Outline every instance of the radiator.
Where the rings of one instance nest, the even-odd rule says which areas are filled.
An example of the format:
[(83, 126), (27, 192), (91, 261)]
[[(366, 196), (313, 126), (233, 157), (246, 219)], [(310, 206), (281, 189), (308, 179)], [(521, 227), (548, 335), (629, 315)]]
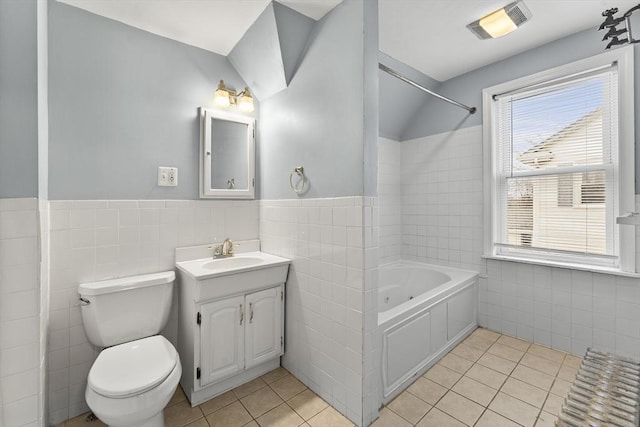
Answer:
[(638, 427), (640, 423), (640, 365), (637, 361), (592, 349), (588, 349), (569, 392), (564, 402), (556, 423), (556, 427)]

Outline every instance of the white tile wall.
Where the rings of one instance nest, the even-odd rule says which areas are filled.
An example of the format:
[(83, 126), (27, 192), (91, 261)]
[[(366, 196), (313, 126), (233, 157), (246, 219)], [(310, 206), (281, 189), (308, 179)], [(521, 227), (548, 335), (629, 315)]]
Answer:
[[(87, 410), (84, 396), (87, 374), (99, 351), (86, 340), (78, 301), (77, 288), (79, 283), (174, 269), (174, 248), (222, 241), (227, 237), (237, 240), (258, 239), (259, 206), (257, 201), (126, 200), (84, 201), (51, 201), (49, 206), (50, 218), (50, 312), (48, 366), (49, 423), (54, 424), (75, 416)], [(177, 325), (174, 311), (163, 334), (175, 342)]]
[(482, 138), (481, 127), (472, 127), (453, 132), (402, 142), (402, 258), (407, 259), (480, 271), (483, 262), (481, 258), (482, 246)]
[(390, 262), (401, 258), (402, 236), (402, 194), (403, 184), (401, 171), (402, 167), (402, 146), (400, 142), (380, 137), (378, 141), (378, 199), (380, 243), (379, 247), (380, 257), (380, 263)]
[[(589, 345), (640, 359), (640, 279), (518, 263), (482, 259), (482, 213), (483, 201), (482, 178), (482, 126), (477, 126), (443, 134), (402, 142), (402, 178), (403, 182), (402, 223), (402, 258), (477, 270), (481, 273), (479, 299), (479, 323), (493, 330), (579, 355), (583, 354)], [(636, 241), (640, 242), (640, 230), (622, 230), (636, 233)], [(640, 209), (640, 199), (636, 197), (636, 206)], [(637, 255), (640, 262), (640, 250)]]
[(363, 409), (377, 412), (377, 406), (363, 408), (363, 397), (376, 390), (363, 391), (363, 385), (373, 383), (380, 373), (372, 368), (377, 359), (374, 354), (376, 347), (373, 340), (377, 327), (377, 310), (374, 315), (377, 285), (377, 234), (374, 199), (359, 197), (346, 198), (260, 201), (260, 237), (263, 251), (291, 258), (293, 262), (288, 276), (286, 308), (286, 351), (282, 364), (320, 396), (358, 425), (363, 425)]
[(0, 199), (0, 425), (11, 427), (37, 425), (39, 413), (40, 367), (40, 326), (39, 243), (38, 200), (33, 198)]

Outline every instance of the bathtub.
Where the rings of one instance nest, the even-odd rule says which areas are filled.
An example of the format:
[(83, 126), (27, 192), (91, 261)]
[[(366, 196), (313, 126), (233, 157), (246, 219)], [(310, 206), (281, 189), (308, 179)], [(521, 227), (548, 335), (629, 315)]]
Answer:
[(417, 375), (421, 375), (477, 327), (477, 292), (478, 276), (476, 272), (409, 261), (399, 261), (379, 266), (378, 308), (378, 324), (382, 339), (382, 359), (383, 403), (387, 403), (408, 386)]

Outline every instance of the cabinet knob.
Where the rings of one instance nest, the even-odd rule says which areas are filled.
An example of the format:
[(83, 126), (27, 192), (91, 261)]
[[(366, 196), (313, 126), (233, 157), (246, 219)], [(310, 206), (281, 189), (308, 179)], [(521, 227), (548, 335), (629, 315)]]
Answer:
[(253, 303), (250, 303), (250, 318), (249, 322), (252, 323), (253, 318), (254, 314), (253, 307)]
[(243, 306), (244, 305), (240, 304), (240, 325), (244, 324), (243, 323), (244, 317), (244, 313)]

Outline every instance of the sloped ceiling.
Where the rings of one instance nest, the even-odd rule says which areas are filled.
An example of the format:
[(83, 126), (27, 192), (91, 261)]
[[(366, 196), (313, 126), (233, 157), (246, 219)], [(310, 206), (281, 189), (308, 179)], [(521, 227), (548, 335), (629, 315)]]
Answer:
[[(533, 14), (533, 18), (514, 33), (502, 38), (493, 40), (478, 40), (465, 26), (469, 23), (494, 10), (507, 4), (512, 0), (379, 0), (380, 50), (440, 82), (582, 30), (599, 25), (602, 11), (615, 6), (624, 11), (636, 5), (638, 0), (524, 0)], [(269, 4), (269, 0), (58, 0), (157, 34), (227, 56), (236, 44)], [(320, 19), (343, 0), (280, 0), (281, 3), (315, 20)]]

